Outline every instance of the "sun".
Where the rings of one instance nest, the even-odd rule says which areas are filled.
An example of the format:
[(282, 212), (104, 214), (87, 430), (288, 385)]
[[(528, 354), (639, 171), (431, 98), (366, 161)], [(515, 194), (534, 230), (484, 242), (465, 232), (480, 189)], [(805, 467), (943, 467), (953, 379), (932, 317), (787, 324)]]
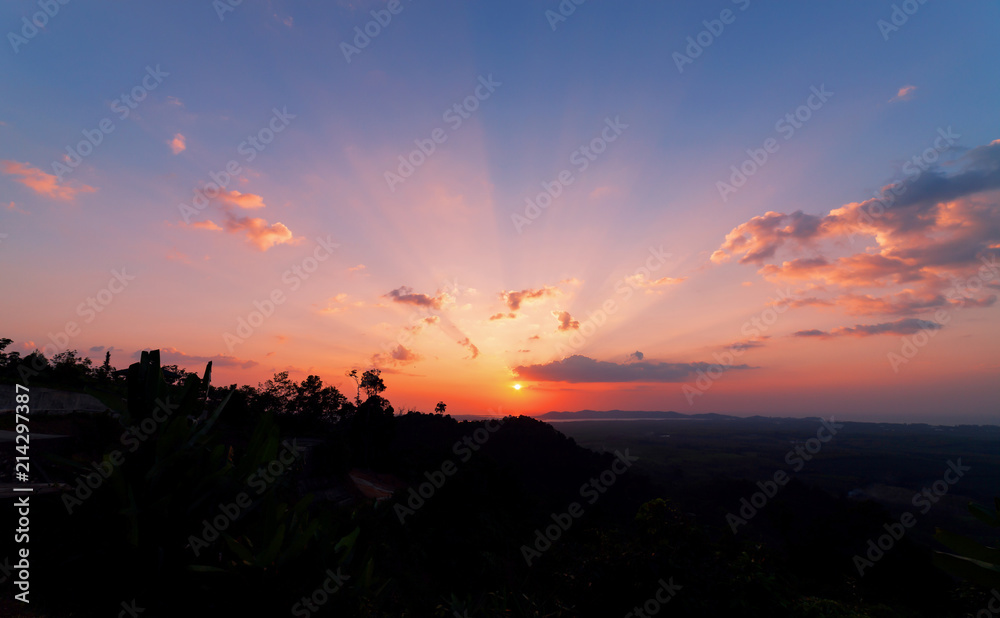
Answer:
[(512, 388), (516, 390), (520, 390), (522, 388), (521, 384), (517, 383), (513, 385)]

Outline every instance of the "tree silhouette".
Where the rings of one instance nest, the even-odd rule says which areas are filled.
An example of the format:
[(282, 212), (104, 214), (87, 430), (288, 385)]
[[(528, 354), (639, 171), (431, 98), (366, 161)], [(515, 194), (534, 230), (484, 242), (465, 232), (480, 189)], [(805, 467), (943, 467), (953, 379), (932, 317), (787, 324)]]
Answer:
[(443, 401), (439, 401), (436, 405), (434, 411), (438, 414), (444, 414), (446, 410), (446, 405)]

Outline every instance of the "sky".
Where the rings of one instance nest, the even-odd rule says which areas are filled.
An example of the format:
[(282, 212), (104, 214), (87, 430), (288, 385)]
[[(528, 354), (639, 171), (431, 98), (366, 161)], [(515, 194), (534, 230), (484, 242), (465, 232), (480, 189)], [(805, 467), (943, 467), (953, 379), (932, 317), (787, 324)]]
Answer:
[(455, 414), (535, 413), (584, 409), (665, 410), (903, 422), (999, 424), (1000, 164), (1000, 45), (997, 3), (853, 1), (767, 4), (754, 0), (645, 3), (555, 2), (181, 0), (177, 2), (8, 0), (0, 8), (5, 47), (0, 53), (0, 327), (20, 352), (74, 350), (122, 369), (146, 349), (160, 349), (165, 362), (200, 372), (211, 359), (215, 384), (256, 384), (283, 370), (299, 381), (311, 373), (351, 394), (350, 369), (381, 368), (394, 407), (430, 411), (439, 399)]

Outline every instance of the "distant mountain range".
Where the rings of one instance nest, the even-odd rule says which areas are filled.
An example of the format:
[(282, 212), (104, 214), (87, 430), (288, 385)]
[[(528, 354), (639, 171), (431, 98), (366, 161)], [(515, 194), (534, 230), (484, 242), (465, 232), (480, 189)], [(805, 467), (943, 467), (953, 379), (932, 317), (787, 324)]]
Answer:
[(685, 414), (672, 411), (631, 411), (615, 410), (605, 411), (584, 410), (575, 412), (565, 411), (556, 411), (548, 412), (535, 417), (540, 420), (610, 420), (633, 419), (686, 419), (715, 420), (736, 419), (740, 417), (712, 413), (692, 414)]

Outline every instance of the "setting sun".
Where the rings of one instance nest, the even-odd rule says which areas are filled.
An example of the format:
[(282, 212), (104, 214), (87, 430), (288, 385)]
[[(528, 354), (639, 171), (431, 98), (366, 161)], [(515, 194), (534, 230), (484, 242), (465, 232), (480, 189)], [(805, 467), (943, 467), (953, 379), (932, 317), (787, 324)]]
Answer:
[(523, 387), (519, 384), (514, 384), (513, 387), (515, 390), (519, 390)]

